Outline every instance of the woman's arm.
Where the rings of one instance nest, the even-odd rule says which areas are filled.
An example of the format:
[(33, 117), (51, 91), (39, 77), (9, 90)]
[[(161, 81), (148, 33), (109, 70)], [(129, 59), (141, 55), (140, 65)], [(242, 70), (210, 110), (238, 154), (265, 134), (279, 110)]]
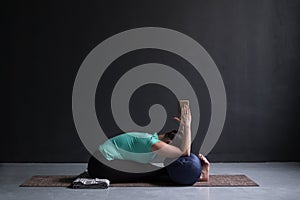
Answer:
[(174, 157), (178, 157), (183, 155), (190, 156), (191, 140), (191, 127), (190, 129), (191, 123), (191, 115), (189, 107), (185, 104), (182, 108), (180, 124), (179, 130), (183, 131), (182, 137), (182, 141), (179, 147), (174, 146), (168, 144), (164, 142), (158, 142), (152, 145), (151, 147), (151, 151), (161, 156), (173, 158)]

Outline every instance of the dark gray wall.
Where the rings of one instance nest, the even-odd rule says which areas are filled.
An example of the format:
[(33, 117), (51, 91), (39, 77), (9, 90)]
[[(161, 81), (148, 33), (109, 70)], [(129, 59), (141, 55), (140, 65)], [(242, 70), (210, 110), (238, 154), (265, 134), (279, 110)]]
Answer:
[[(0, 149), (0, 162), (86, 162), (89, 156), (78, 136), (72, 119), (72, 88), (77, 71), (86, 55), (97, 45), (108, 37), (128, 29), (147, 26), (164, 27), (183, 32), (198, 41), (208, 52), (216, 63), (223, 78), (227, 93), (228, 107), (227, 116), (223, 132), (216, 146), (208, 156), (213, 161), (300, 161), (299, 133), (300, 67), (300, 0), (267, 0), (181, 1), (177, 0), (151, 1), (94, 1), (17, 1), (7, 6), (4, 15), (4, 50), (2, 71), (5, 76), (3, 88), (3, 115), (7, 121), (3, 121), (3, 128)], [(154, 60), (175, 65), (183, 62), (163, 52), (149, 50), (136, 52), (118, 59), (115, 64), (145, 63)], [(154, 102), (167, 105), (172, 94), (167, 92), (165, 88), (153, 86), (137, 92), (132, 103), (151, 98), (150, 92), (156, 92), (157, 96), (144, 103), (147, 107)], [(117, 134), (118, 130), (108, 118), (101, 116), (101, 92), (97, 90), (97, 106), (98, 116), (111, 136)], [(131, 113), (135, 119), (142, 119), (137, 123), (142, 123), (148, 120), (138, 110), (131, 106)], [(106, 74), (106, 79), (121, 72), (116, 68), (111, 68)], [(176, 110), (173, 104), (166, 108), (170, 117)], [(200, 136), (193, 146), (194, 150), (201, 141)], [(174, 128), (175, 123), (170, 123), (165, 129)], [(106, 82), (107, 92), (113, 86)], [(202, 115), (207, 118), (210, 113)], [(141, 103), (139, 109), (144, 108)]]

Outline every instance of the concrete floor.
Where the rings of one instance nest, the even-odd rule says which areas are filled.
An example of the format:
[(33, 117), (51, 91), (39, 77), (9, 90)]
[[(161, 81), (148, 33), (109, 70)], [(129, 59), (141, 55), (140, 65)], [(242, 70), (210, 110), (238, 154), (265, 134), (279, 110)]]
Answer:
[(277, 199), (292, 200), (300, 199), (300, 163), (211, 163), (211, 174), (245, 174), (260, 185), (259, 187), (226, 187), (220, 188), (214, 187), (206, 188), (184, 187), (146, 187), (118, 188), (114, 187), (107, 189), (83, 189), (79, 190), (63, 188), (47, 187), (34, 188), (32, 187), (20, 187), (18, 186), (33, 175), (72, 175), (82, 173), (86, 168), (86, 164), (0, 164), (0, 200), (32, 200), (36, 199), (41, 200), (56, 199), (89, 200), (108, 199), (112, 200), (119, 199), (129, 200), (133, 199), (136, 200), (141, 199), (145, 200), (150, 199), (168, 199), (209, 200), (220, 199), (224, 200), (229, 199), (253, 199), (257, 200), (264, 199), (270, 199), (275, 200)]

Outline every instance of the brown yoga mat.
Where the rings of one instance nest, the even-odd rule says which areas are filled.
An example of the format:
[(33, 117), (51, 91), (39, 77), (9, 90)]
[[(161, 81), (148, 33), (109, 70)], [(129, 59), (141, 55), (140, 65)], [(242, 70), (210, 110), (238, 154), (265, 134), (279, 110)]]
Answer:
[[(210, 179), (209, 182), (196, 182), (192, 187), (239, 187), (256, 186), (260, 186), (245, 175), (210, 175)], [(49, 175), (47, 176), (34, 176), (29, 179), (19, 186), (23, 187), (69, 187), (72, 183), (78, 176), (74, 175)], [(132, 183), (111, 183), (109, 187), (146, 187), (177, 186), (169, 182), (136, 182)]]

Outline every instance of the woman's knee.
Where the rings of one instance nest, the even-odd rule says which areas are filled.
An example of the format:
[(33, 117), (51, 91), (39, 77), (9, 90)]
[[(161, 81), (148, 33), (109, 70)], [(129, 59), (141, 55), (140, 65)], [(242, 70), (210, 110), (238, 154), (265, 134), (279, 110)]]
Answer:
[(191, 153), (191, 155), (189, 156), (183, 156), (179, 158), (170, 164), (166, 167), (169, 175), (170, 179), (174, 182), (181, 185), (193, 185), (199, 178), (201, 174), (201, 163), (199, 159), (196, 155)]

